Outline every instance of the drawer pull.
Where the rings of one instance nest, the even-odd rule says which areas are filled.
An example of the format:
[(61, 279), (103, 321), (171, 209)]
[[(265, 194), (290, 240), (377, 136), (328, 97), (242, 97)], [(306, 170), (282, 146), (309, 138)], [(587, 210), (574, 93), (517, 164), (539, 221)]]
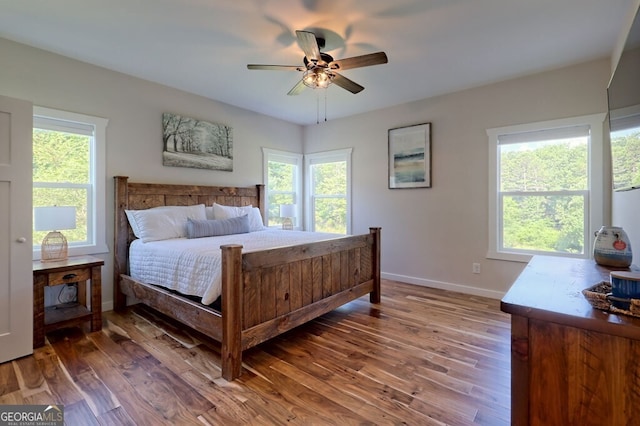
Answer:
[(73, 273), (69, 273), (71, 274), (67, 274), (63, 276), (64, 281), (65, 280), (68, 280), (74, 278), (78, 277), (77, 276), (77, 274)]

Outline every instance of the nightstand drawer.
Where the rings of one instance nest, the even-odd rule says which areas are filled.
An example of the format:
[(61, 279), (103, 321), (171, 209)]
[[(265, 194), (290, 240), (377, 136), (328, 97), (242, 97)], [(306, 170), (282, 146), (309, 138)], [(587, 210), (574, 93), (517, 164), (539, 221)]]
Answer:
[(71, 270), (60, 272), (54, 272), (49, 274), (49, 286), (53, 286), (57, 285), (64, 284), (74, 283), (90, 279), (90, 268), (82, 268), (80, 269)]

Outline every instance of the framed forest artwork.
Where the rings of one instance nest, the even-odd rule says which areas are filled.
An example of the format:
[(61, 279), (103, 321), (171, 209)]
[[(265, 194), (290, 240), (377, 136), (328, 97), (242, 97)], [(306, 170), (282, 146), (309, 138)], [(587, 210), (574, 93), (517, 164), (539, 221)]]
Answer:
[(389, 188), (393, 189), (402, 188), (431, 188), (431, 122), (404, 127), (391, 129), (388, 132), (388, 168)]
[(228, 171), (233, 171), (233, 136), (232, 127), (165, 112), (162, 119), (163, 131), (163, 166), (184, 167)]

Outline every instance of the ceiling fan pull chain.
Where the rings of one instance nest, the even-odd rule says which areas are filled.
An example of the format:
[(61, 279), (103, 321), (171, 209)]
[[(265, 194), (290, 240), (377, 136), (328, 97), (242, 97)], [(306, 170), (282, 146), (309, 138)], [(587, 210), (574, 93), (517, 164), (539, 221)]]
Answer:
[(325, 115), (324, 121), (326, 122), (327, 120), (327, 89), (324, 89), (325, 98), (324, 100), (325, 112), (324, 116)]
[(316, 124), (319, 124), (319, 94), (320, 93), (316, 92), (316, 96), (317, 112), (317, 117)]

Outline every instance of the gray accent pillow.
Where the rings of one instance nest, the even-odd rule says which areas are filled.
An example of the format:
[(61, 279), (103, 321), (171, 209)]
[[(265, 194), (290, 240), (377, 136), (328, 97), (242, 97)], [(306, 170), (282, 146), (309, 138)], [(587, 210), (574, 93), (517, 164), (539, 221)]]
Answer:
[(187, 223), (187, 239), (206, 237), (245, 233), (250, 232), (248, 215), (244, 215), (242, 216), (227, 219), (211, 220), (197, 220), (189, 219)]

